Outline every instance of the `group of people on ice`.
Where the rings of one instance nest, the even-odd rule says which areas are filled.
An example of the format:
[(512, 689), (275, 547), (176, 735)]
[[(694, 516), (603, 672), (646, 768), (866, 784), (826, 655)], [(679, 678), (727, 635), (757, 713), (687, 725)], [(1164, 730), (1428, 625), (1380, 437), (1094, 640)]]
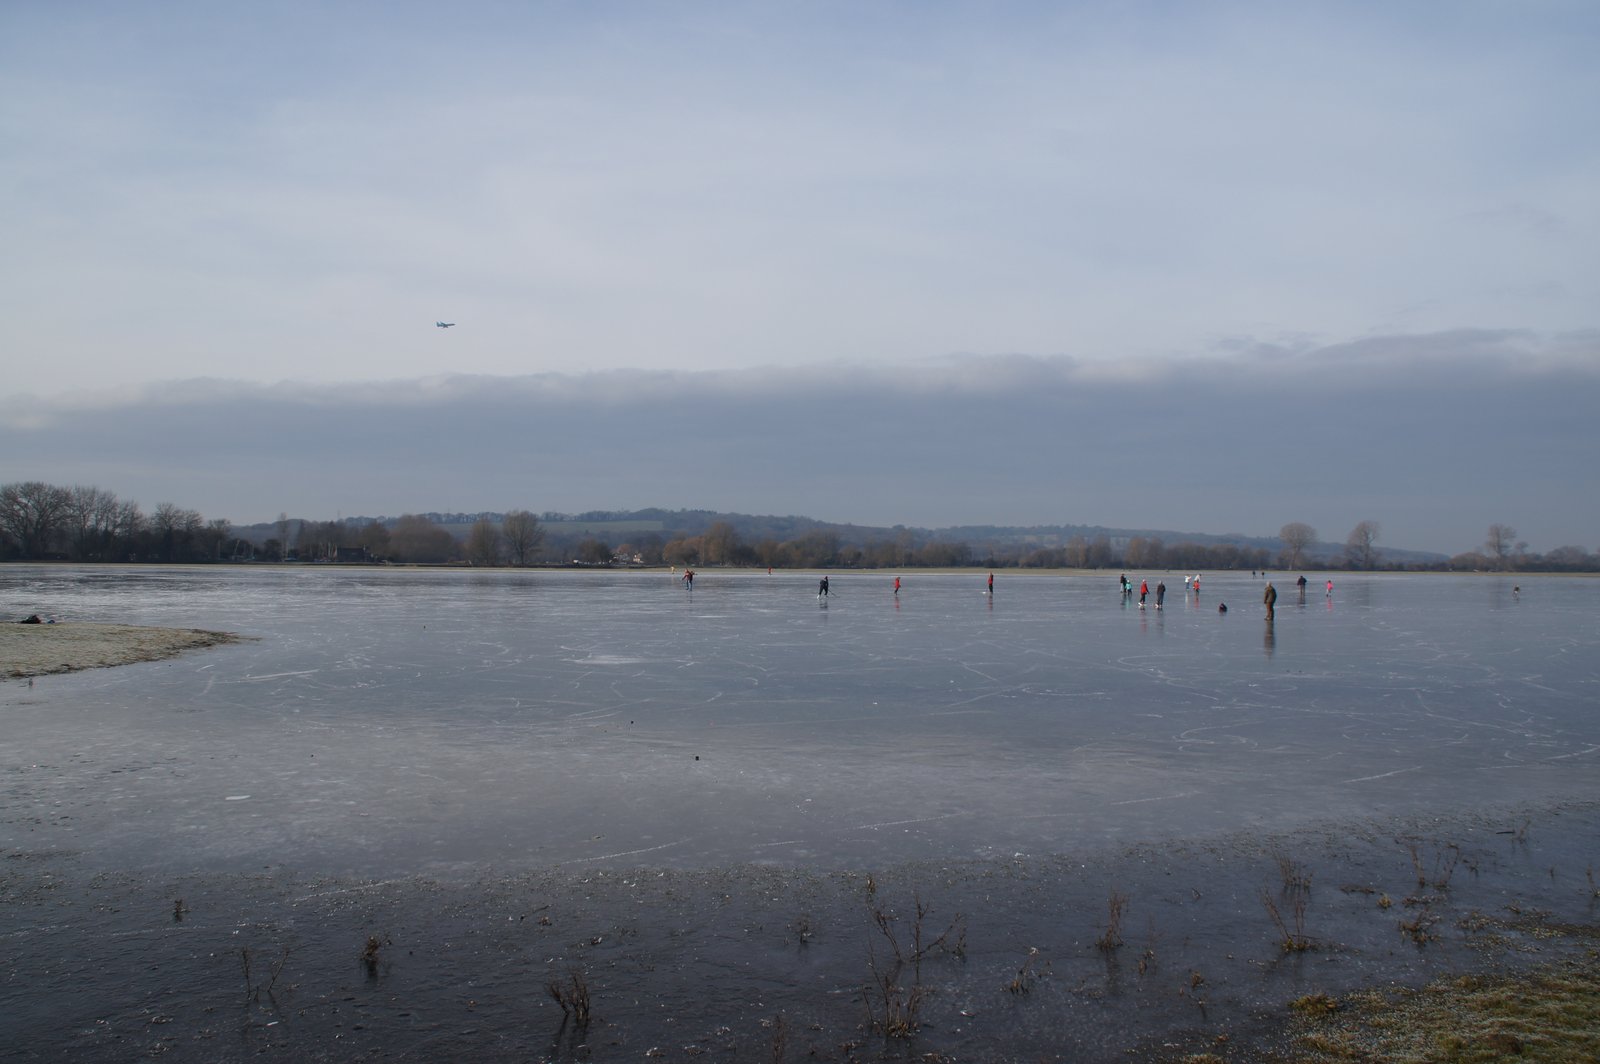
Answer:
[[(1268, 619), (1274, 616), (1277, 593), (1270, 580), (1265, 586), (1263, 601)], [(1198, 602), (1201, 585), (1201, 574), (1184, 577), (1186, 595), (1192, 590)], [(1134, 593), (1134, 586), (1125, 573), (1119, 577), (1119, 589), (1126, 602)], [(1139, 608), (1144, 610), (1150, 593), (1148, 581), (1141, 579), (1137, 590)], [(1154, 593), (1156, 610), (1163, 609), (1166, 590), (1165, 582), (1158, 580)], [(819, 581), (818, 596), (823, 599), (830, 595), (829, 577), (824, 576)], [(694, 576), (693, 570), (686, 569), (681, 576), (684, 586), (692, 588)], [(1303, 602), (1308, 581), (1302, 574), (1297, 581), (1300, 597)], [(994, 574), (990, 572), (987, 579), (986, 594), (994, 595)], [(901, 588), (901, 578), (896, 576), (893, 583), (893, 592), (897, 599)], [(1334, 582), (1329, 578), (1326, 584), (1326, 594), (1331, 599)], [(1219, 603), (1218, 612), (1227, 613), (1226, 603)], [(26, 623), (39, 623), (36, 618), (30, 618)]]
[[(1150, 591), (1147, 580), (1141, 579), (1138, 591), (1138, 604), (1141, 609), (1145, 608)], [(1167, 588), (1164, 581), (1158, 581), (1155, 591), (1155, 604), (1157, 609), (1164, 609), (1164, 600)], [(1133, 595), (1133, 586), (1124, 573), (1118, 580), (1125, 601)], [(1185, 575), (1186, 594), (1191, 587), (1198, 597), (1201, 577), (1197, 574), (1192, 577)]]

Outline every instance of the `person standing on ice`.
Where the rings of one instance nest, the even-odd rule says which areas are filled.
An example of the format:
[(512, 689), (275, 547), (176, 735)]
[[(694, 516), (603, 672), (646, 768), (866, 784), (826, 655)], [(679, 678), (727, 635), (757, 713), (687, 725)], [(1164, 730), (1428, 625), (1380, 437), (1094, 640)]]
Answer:
[(818, 593), (819, 597), (827, 597), (829, 594), (829, 582), (828, 577), (824, 576), (820, 580)]
[(1156, 590), (1156, 608), (1160, 611), (1163, 607), (1164, 597), (1166, 590), (1164, 582), (1158, 582)]
[(1272, 583), (1269, 581), (1265, 587), (1263, 602), (1266, 608), (1266, 615), (1269, 620), (1274, 616), (1275, 604), (1277, 593)]
[(1139, 591), (1139, 604), (1141, 609), (1145, 607), (1146, 600), (1148, 593), (1148, 587), (1147, 580), (1142, 579)]
[(994, 575), (991, 571), (988, 575), (987, 588), (988, 594), (992, 595), (994, 587)]
[(901, 580), (898, 576), (894, 578), (893, 593), (897, 596), (901, 587)]

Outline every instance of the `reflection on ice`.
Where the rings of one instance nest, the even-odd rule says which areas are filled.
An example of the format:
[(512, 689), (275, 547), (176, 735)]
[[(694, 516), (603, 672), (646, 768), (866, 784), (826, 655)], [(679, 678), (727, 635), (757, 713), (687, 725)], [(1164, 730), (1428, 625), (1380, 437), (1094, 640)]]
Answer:
[(831, 574), (829, 597), (819, 602), (815, 575), (700, 571), (691, 592), (670, 574), (299, 569), (88, 569), (18, 566), (0, 570), (0, 593), (10, 613), (236, 630), (255, 641), (167, 662), (0, 686), (8, 737), (0, 844), (80, 849), (115, 863), (295, 864), (380, 875), (478, 862), (535, 866), (606, 860), (702, 866), (751, 861), (835, 867), (871, 860), (1064, 853), (1114, 842), (1555, 799), (1596, 797), (1600, 723), (1592, 712), (1600, 669), (1591, 581), (1496, 577), (1340, 574), (1335, 595), (1282, 596), (1274, 620), (1263, 620), (1261, 578), (1205, 574), (1203, 598), (1170, 573), (1162, 610), (1131, 608), (1111, 575), (999, 574), (991, 597), (982, 574), (900, 574)]

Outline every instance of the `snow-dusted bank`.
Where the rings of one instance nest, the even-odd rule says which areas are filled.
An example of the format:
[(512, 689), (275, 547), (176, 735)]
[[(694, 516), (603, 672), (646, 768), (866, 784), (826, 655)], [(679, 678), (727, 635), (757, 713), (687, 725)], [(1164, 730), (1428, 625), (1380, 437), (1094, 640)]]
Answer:
[(236, 642), (238, 637), (228, 632), (115, 624), (71, 622), (38, 624), (14, 623), (0, 625), (0, 677), (21, 678), (166, 659), (192, 649)]

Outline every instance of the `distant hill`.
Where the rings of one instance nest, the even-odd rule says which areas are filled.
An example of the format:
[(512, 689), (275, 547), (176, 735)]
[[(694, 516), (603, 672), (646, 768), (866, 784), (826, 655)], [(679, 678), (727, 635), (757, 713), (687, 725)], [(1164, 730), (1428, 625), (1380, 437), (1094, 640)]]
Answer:
[[(931, 542), (965, 542), (976, 557), (1064, 547), (1077, 537), (1092, 543), (1103, 536), (1119, 552), (1135, 539), (1158, 540), (1168, 546), (1183, 543), (1211, 546), (1228, 545), (1269, 551), (1275, 557), (1284, 545), (1276, 536), (1251, 536), (1241, 533), (1210, 533), (1084, 525), (1002, 526), (968, 525), (932, 529), (902, 526), (884, 527), (829, 522), (797, 515), (754, 515), (703, 510), (649, 508), (630, 511), (591, 511), (575, 514), (548, 512), (538, 515), (551, 543), (575, 543), (590, 537), (616, 545), (648, 536), (665, 540), (703, 535), (715, 522), (730, 524), (743, 542), (753, 544), (768, 539), (784, 543), (814, 532), (836, 535), (842, 543), (860, 546), (903, 540), (916, 547)], [(431, 512), (419, 514), (461, 538), (480, 518), (499, 524), (505, 516), (499, 511), (476, 512)], [(1440, 553), (1379, 546), (1384, 563), (1432, 563), (1448, 559)], [(280, 535), (277, 521), (237, 527), (236, 534), (259, 545)], [(1306, 549), (1307, 564), (1342, 557), (1345, 548), (1342, 543), (1318, 542)], [(377, 522), (391, 526), (399, 517), (345, 517), (343, 524), (358, 528)], [(291, 538), (302, 519), (290, 518)]]
[[(1132, 539), (1159, 540), (1167, 546), (1183, 543), (1211, 546), (1228, 545), (1269, 550), (1274, 556), (1285, 546), (1277, 536), (1251, 536), (1236, 532), (1218, 534), (1155, 529), (1140, 529), (1079, 525), (1052, 526), (955, 526), (938, 530), (933, 534), (942, 539), (965, 541), (977, 549), (979, 544), (992, 544), (996, 546), (1042, 548), (1063, 546), (1076, 536), (1092, 542), (1101, 535), (1109, 539), (1114, 547), (1123, 549)], [(1434, 562), (1446, 560), (1448, 556), (1442, 553), (1383, 547), (1377, 548), (1384, 560), (1391, 562)], [(1319, 541), (1310, 545), (1305, 552), (1307, 562), (1343, 557), (1345, 549), (1344, 543)]]

